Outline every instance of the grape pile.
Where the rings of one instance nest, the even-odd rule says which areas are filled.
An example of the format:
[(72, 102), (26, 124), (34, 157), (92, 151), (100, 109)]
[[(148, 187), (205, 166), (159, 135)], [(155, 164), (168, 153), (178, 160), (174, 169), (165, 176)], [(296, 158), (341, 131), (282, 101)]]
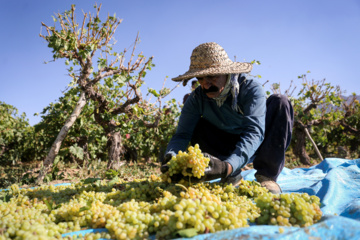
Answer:
[(306, 227), (311, 225), (317, 222), (321, 219), (321, 214), (319, 198), (315, 196), (310, 196), (306, 193), (298, 194), (293, 193), (289, 194), (274, 195), (272, 194), (266, 193), (261, 195), (255, 199), (256, 204), (261, 210), (261, 216), (256, 220), (260, 224), (264, 224), (286, 226)]
[(13, 185), (8, 193), (8, 200), (0, 200), (0, 239), (72, 239), (72, 237), (62, 237), (62, 234), (92, 228), (106, 228), (109, 232), (95, 233), (89, 233), (85, 235), (77, 235), (77, 239), (145, 239), (155, 235), (156, 239), (166, 239), (178, 237), (188, 237), (204, 233), (213, 233), (219, 231), (249, 226), (250, 223), (305, 227), (317, 222), (321, 217), (319, 197), (296, 193), (276, 195), (269, 193), (267, 189), (261, 187), (257, 182), (241, 180), (239, 187), (218, 183), (199, 183), (186, 187), (180, 184), (170, 184), (162, 181), (160, 177), (153, 176), (148, 179), (137, 180), (130, 182), (120, 181), (114, 185), (108, 185), (107, 181), (102, 181), (100, 185), (78, 183), (67, 186), (44, 186), (33, 189), (19, 189), (18, 185)]
[[(306, 227), (318, 222), (322, 216), (319, 198), (305, 193), (275, 194), (260, 186), (259, 182), (242, 180), (239, 186), (235, 187), (231, 184), (206, 182), (194, 184), (187, 182), (175, 184), (167, 181), (164, 177), (152, 176), (148, 179), (138, 179), (130, 182), (119, 179), (116, 183), (103, 180), (96, 183), (86, 180), (66, 186), (43, 186), (32, 189), (21, 189), (16, 185), (12, 185), (4, 197), (0, 199), (0, 239), (85, 239), (90, 240), (102, 238), (109, 239), (146, 239), (155, 237), (157, 239), (168, 239), (180, 237), (191, 237), (199, 234), (210, 233), (244, 227), (248, 227), (250, 223), (286, 226)], [(186, 153), (180, 153), (169, 162), (171, 174), (184, 173), (191, 177), (201, 177), (208, 162), (196, 145)], [(108, 231), (67, 236), (67, 233), (79, 231), (84, 229), (104, 229)], [(183, 169), (192, 169), (191, 174)]]
[(170, 177), (176, 174), (182, 174), (183, 176), (194, 177), (199, 179), (204, 176), (205, 168), (208, 166), (210, 159), (205, 157), (204, 156), (201, 151), (198, 144), (194, 146), (189, 146), (186, 152), (179, 151), (177, 155), (173, 156), (168, 163), (169, 169), (165, 174), (162, 174), (162, 179), (167, 182), (171, 183), (171, 179)]

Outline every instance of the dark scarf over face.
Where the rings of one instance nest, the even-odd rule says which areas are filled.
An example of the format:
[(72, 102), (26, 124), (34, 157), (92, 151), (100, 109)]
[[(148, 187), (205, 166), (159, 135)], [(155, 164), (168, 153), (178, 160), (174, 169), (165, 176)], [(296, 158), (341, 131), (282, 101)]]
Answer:
[(219, 91), (219, 88), (216, 86), (213, 85), (209, 87), (209, 89), (202, 88), (203, 91), (206, 95), (206, 93), (217, 92)]
[[(237, 99), (239, 92), (240, 85), (245, 81), (245, 80), (240, 84), (239, 85), (238, 78), (240, 74), (230, 74), (229, 73), (228, 78), (223, 91), (222, 91), (218, 97), (214, 98), (219, 108), (220, 107), (221, 107), (225, 101), (230, 91), (233, 98), (232, 103), (232, 109), (243, 114), (243, 113), (240, 108), (237, 104)], [(215, 86), (212, 86), (208, 88), (210, 89), (202, 89), (205, 94), (211, 92), (215, 92), (219, 91), (219, 88)]]

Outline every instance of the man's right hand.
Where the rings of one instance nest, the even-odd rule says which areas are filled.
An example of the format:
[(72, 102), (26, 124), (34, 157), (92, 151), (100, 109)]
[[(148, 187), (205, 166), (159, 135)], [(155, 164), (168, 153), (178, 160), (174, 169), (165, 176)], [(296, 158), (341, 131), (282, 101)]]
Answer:
[(169, 166), (167, 164), (171, 159), (174, 155), (173, 153), (168, 153), (166, 154), (165, 154), (164, 158), (161, 164), (160, 170), (162, 173), (166, 173), (169, 169)]
[[(228, 169), (230, 164), (229, 164), (218, 159), (218, 158), (211, 155), (207, 153), (204, 153), (204, 156), (209, 158), (210, 160), (209, 165), (205, 170), (205, 176), (199, 179), (192, 177), (193, 181), (196, 182), (208, 181), (219, 178), (223, 178), (227, 176), (228, 174)], [(169, 166), (167, 164), (171, 159), (174, 154), (172, 153), (167, 153), (164, 157), (164, 159), (160, 168), (161, 172), (165, 173), (169, 170)], [(176, 174), (172, 176), (171, 177), (171, 178), (173, 182), (177, 182), (181, 180), (182, 176), (181, 172), (180, 174)]]
[[(169, 169), (168, 163), (175, 154), (171, 153), (167, 153), (164, 157), (163, 161), (162, 162), (162, 166), (161, 164), (160, 170), (162, 173), (166, 173)], [(175, 183), (180, 181), (183, 177), (183, 176), (180, 172), (179, 174), (175, 174), (171, 176), (170, 177), (172, 182)]]

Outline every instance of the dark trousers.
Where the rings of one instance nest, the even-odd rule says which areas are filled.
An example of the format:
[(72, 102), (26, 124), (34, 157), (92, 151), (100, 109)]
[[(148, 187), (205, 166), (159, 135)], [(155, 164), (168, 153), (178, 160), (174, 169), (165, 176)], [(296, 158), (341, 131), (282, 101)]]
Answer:
[[(266, 113), (265, 130), (265, 136), (262, 143), (250, 161), (252, 162), (258, 174), (266, 176), (276, 181), (277, 178), (284, 167), (285, 161), (285, 152), (290, 143), (291, 139), (294, 115), (292, 105), (286, 96), (277, 94), (272, 94), (267, 100), (266, 105), (267, 109)], [(239, 139), (239, 135), (228, 133), (217, 128), (202, 117), (195, 129), (191, 142), (192, 145), (199, 144), (201, 150), (219, 158), (219, 159), (224, 160), (235, 150), (235, 146)]]

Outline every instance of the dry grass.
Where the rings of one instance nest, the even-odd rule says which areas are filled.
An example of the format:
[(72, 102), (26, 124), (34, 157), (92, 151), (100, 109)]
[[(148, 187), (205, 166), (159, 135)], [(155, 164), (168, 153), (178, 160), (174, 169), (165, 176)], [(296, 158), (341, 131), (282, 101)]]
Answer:
[[(108, 174), (107, 175), (106, 162), (93, 162), (85, 167), (73, 162), (65, 164), (60, 162), (53, 171), (48, 173), (44, 183), (48, 184), (52, 184), (76, 182), (88, 178), (100, 178), (104, 179), (112, 176)], [(38, 175), (42, 162), (34, 162), (32, 163), (20, 163), (16, 165), (0, 166), (0, 189), (4, 189), (13, 184), (17, 184), (23, 187), (30, 187), (35, 186), (35, 181)], [(117, 176), (130, 181), (134, 179), (145, 178), (153, 174), (160, 175), (160, 167), (159, 163), (148, 162), (144, 161), (140, 161), (138, 162), (125, 162), (121, 169), (114, 174), (113, 177)]]
[[(52, 184), (76, 182), (88, 178), (93, 178), (110, 179), (116, 176), (125, 180), (131, 181), (134, 179), (146, 178), (153, 174), (156, 175), (160, 175), (160, 164), (157, 162), (142, 160), (137, 162), (125, 161), (120, 170), (109, 174), (106, 168), (107, 163), (103, 161), (96, 161), (92, 162), (87, 166), (82, 166), (76, 162), (66, 163), (60, 162), (52, 172), (49, 172), (45, 181), (46, 184)], [(13, 184), (17, 184), (23, 187), (28, 187), (35, 186), (35, 181), (39, 172), (42, 162), (34, 162), (30, 163), (19, 163), (18, 165), (0, 166), (0, 189), (4, 189)], [(286, 158), (285, 167), (292, 169), (295, 168), (306, 168), (311, 166), (301, 164), (292, 153), (286, 152)], [(253, 168), (252, 163), (243, 168), (243, 170), (248, 170)], [(320, 163), (314, 158), (312, 165)]]

